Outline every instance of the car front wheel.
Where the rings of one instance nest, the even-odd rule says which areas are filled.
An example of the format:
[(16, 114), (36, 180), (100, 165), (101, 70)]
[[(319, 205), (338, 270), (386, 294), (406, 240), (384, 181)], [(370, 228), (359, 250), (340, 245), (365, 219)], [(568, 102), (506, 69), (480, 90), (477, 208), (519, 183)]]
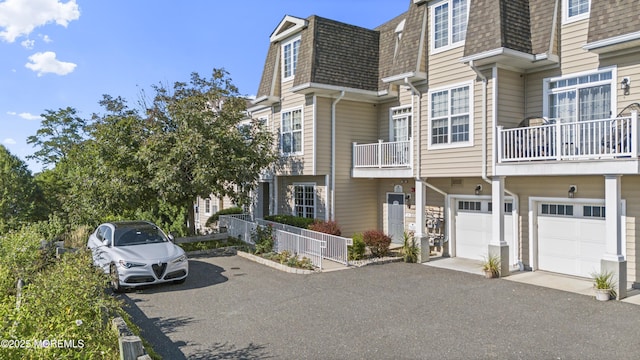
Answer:
[(114, 293), (120, 293), (124, 290), (123, 289), (120, 285), (119, 280), (119, 276), (118, 272), (117, 267), (114, 263), (110, 267), (110, 271), (111, 285)]

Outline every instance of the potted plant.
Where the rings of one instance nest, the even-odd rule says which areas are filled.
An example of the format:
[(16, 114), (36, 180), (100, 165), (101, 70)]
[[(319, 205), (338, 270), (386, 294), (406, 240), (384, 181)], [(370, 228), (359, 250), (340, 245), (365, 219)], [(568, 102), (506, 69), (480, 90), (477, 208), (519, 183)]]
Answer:
[(498, 278), (500, 275), (500, 268), (501, 266), (500, 257), (496, 255), (488, 255), (482, 263), (482, 269), (484, 272), (486, 278)]
[(592, 274), (594, 281), (595, 296), (597, 300), (602, 301), (607, 301), (611, 299), (611, 298), (615, 298), (617, 294), (613, 282), (613, 273), (605, 271), (597, 272)]
[(409, 263), (416, 263), (418, 259), (418, 255), (420, 249), (416, 243), (413, 235), (406, 232), (405, 231), (403, 235), (404, 241), (403, 246), (401, 249), (401, 253), (403, 257), (404, 262)]

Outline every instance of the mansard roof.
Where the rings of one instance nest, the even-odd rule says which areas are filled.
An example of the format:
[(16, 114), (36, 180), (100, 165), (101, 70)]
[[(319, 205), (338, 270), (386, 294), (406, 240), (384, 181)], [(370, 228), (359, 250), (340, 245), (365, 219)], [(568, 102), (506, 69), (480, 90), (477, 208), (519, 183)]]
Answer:
[(302, 34), (300, 51), (294, 83), (294, 87), (300, 85), (309, 83), (329, 85), (372, 91), (378, 91), (378, 54), (379, 35), (377, 31), (367, 29), (312, 15), (309, 19), (309, 27)]
[(620, 50), (640, 46), (640, 2), (636, 0), (592, 0), (591, 3), (588, 38), (585, 48), (599, 52)]
[(560, 10), (557, 2), (546, 0), (479, 0), (470, 2), (470, 14), (467, 29), (463, 61), (467, 61), (471, 59), (484, 58), (494, 61), (514, 61), (517, 66), (527, 67), (534, 66), (536, 61), (540, 66), (555, 61), (558, 51), (557, 33)]

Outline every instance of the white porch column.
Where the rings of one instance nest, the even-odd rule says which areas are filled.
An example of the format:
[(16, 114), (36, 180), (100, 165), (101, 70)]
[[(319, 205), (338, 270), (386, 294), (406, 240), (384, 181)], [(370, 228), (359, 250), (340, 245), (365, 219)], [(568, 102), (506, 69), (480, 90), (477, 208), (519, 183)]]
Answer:
[(621, 175), (605, 175), (605, 203), (606, 251), (601, 261), (601, 270), (613, 273), (616, 284), (618, 300), (626, 297), (627, 291), (627, 280), (626, 261), (622, 253), (624, 244), (622, 236), (622, 220), (621, 216), (622, 212), (621, 203)]
[(415, 240), (420, 246), (420, 253), (419, 262), (429, 262), (430, 248), (428, 238), (425, 233), (426, 225), (426, 185), (422, 179), (415, 179), (415, 186), (416, 228), (414, 236)]
[(509, 248), (507, 243), (504, 238), (504, 184), (505, 178), (500, 176), (492, 177), (492, 237), (490, 240), (488, 251), (489, 256), (499, 256), (501, 261), (501, 276), (507, 276), (510, 270), (509, 266), (510, 262), (509, 257)]

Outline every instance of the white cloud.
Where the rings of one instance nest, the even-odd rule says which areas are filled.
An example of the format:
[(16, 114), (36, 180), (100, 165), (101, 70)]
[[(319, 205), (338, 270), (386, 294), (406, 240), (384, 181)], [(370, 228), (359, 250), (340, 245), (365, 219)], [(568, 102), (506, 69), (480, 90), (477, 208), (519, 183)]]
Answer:
[(3, 140), (3, 143), (8, 145), (12, 145), (17, 143), (16, 142), (14, 139), (10, 138), (7, 138)]
[(18, 116), (23, 119), (28, 120), (40, 120), (44, 119), (42, 117), (38, 115), (34, 115), (30, 113), (26, 112), (19, 113), (19, 114), (13, 111), (8, 111), (7, 114), (13, 116)]
[(5, 30), (0, 32), (0, 38), (10, 43), (14, 42), (18, 37), (28, 35), (36, 28), (54, 22), (59, 25), (66, 27), (70, 21), (77, 20), (80, 15), (79, 8), (75, 0), (70, 0), (65, 3), (58, 0), (7, 0), (0, 3), (0, 28)]
[(47, 73), (53, 73), (59, 75), (66, 75), (74, 71), (76, 64), (68, 62), (63, 62), (56, 59), (56, 53), (54, 52), (48, 51), (43, 53), (39, 52), (34, 54), (29, 57), (29, 63), (25, 64), (25, 67), (37, 72), (39, 77)]
[(24, 119), (29, 120), (42, 120), (42, 117), (38, 115), (34, 115), (30, 113), (23, 112), (23, 113), (18, 114), (18, 116)]
[(22, 46), (27, 49), (33, 49), (34, 45), (35, 45), (35, 41), (33, 40), (28, 39), (21, 42), (21, 46)]
[(53, 41), (48, 35), (40, 35), (42, 39), (45, 43), (49, 43)]

